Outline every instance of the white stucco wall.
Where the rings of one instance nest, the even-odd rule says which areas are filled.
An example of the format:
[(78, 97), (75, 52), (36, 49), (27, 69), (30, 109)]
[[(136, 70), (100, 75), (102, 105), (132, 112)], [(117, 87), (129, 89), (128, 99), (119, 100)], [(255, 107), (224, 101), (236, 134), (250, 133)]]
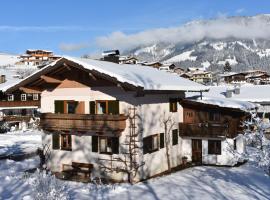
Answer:
[[(243, 135), (239, 134), (236, 138), (232, 139), (228, 138), (224, 140), (221, 141), (221, 155), (212, 155), (208, 154), (208, 140), (211, 140), (211, 138), (193, 138), (196, 139), (201, 139), (202, 141), (202, 163), (204, 164), (217, 165), (221, 165), (234, 166), (239, 161), (243, 161), (239, 158), (240, 154), (241, 154), (245, 152), (245, 141)], [(191, 161), (192, 157), (192, 139), (190, 138), (182, 138), (182, 152), (183, 156), (187, 156), (189, 161)], [(236, 140), (237, 151), (234, 151), (234, 140)]]
[[(130, 92), (126, 92), (119, 88), (112, 87), (92, 88), (83, 87), (81, 88), (59, 88), (52, 91), (44, 91), (41, 95), (41, 112), (44, 113), (49, 112), (54, 113), (54, 100), (66, 100), (85, 101), (85, 113), (89, 114), (89, 101), (98, 100), (120, 100), (120, 113), (127, 113), (128, 109), (135, 106), (138, 117), (136, 120), (137, 128), (136, 130), (140, 132), (140, 142), (144, 137), (161, 133), (164, 133), (164, 127), (161, 120), (171, 117), (173, 124), (173, 129), (178, 129), (178, 123), (183, 121), (183, 108), (178, 103), (178, 112), (174, 113), (169, 112), (169, 98), (179, 97), (183, 97), (183, 93), (178, 94), (166, 95), (157, 94), (155, 95), (146, 95), (142, 97), (135, 97), (135, 93)], [(89, 135), (72, 135), (72, 151), (54, 150), (51, 149), (51, 158), (48, 165), (52, 171), (62, 171), (62, 164), (71, 164), (71, 162), (91, 163), (94, 164), (93, 176), (100, 176), (99, 171), (99, 158), (110, 158), (109, 155), (100, 154), (92, 152), (92, 137)], [(145, 162), (145, 164), (138, 174), (138, 179), (145, 178), (158, 174), (168, 169), (165, 153), (165, 147), (159, 151), (143, 155), (141, 151), (138, 156), (138, 160), (141, 162)], [(181, 155), (182, 143), (179, 136), (178, 145), (174, 145), (170, 150), (171, 160), (171, 167), (175, 167), (181, 163), (182, 153)], [(129, 131), (128, 119), (127, 121), (126, 129), (122, 132), (119, 143), (123, 143)], [(52, 138), (51, 134), (43, 134), (43, 143), (52, 145)], [(121, 180), (127, 178), (118, 173), (119, 174), (114, 173), (111, 177), (117, 180)]]

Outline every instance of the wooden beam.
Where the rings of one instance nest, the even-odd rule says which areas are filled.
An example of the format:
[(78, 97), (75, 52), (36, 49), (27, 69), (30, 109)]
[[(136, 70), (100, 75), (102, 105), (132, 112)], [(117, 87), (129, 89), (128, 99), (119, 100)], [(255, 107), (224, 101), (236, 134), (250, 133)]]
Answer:
[(45, 82), (50, 83), (54, 83), (58, 84), (62, 82), (61, 80), (51, 77), (43, 75), (41, 77), (39, 77), (45, 81)]
[(41, 93), (41, 90), (38, 88), (24, 87), (20, 87), (19, 89), (24, 92), (27, 93), (33, 93), (31, 94), (36, 93), (38, 94)]

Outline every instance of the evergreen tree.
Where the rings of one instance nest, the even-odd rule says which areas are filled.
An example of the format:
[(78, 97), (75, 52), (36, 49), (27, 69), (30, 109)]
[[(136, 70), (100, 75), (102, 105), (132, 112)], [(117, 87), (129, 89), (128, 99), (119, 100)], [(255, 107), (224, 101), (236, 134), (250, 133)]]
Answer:
[(230, 64), (227, 60), (225, 63), (224, 70), (224, 72), (231, 72), (232, 69)]

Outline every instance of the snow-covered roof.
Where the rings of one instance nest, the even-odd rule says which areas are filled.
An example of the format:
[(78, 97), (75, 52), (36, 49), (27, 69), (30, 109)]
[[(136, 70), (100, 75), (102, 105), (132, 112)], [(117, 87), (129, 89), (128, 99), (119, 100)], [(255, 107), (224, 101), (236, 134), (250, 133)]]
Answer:
[(172, 74), (149, 67), (138, 65), (131, 65), (125, 64), (121, 65), (110, 62), (100, 61), (89, 59), (80, 58), (64, 57), (68, 60), (72, 61), (81, 65), (85, 68), (91, 70), (96, 70), (100, 72), (111, 76), (115, 78), (122, 83), (126, 82), (135, 86), (142, 87), (146, 90), (168, 90), (191, 91), (207, 91), (208, 87), (202, 85), (186, 79), (178, 76), (179, 75)]
[(177, 75), (158, 70), (150, 67), (138, 65), (118, 64), (110, 62), (88, 59), (82, 58), (78, 58), (70, 57), (66, 56), (55, 61), (46, 66), (39, 70), (35, 73), (24, 79), (20, 82), (24, 82), (26, 81), (38, 73), (42, 74), (43, 71), (47, 71), (49, 67), (50, 68), (54, 66), (59, 62), (65, 60), (78, 64), (84, 68), (89, 70), (93, 70), (107, 75), (117, 79), (117, 81), (130, 84), (136, 87), (141, 87), (145, 90), (182, 91), (198, 92), (201, 91), (208, 91), (209, 87), (202, 85), (181, 77)]
[(252, 110), (256, 109), (257, 105), (246, 101), (233, 100), (231, 99), (220, 98), (214, 97), (216, 98), (206, 97), (201, 98), (203, 99), (198, 98), (193, 100), (194, 101), (202, 103), (207, 104), (215, 105), (224, 108), (232, 108), (239, 109), (243, 111), (248, 112)]
[[(231, 98), (227, 98), (228, 99), (246, 101), (257, 103), (270, 102), (270, 97), (269, 93), (270, 89), (270, 85), (257, 85), (245, 84), (241, 86), (240, 87), (240, 94), (235, 94), (233, 93)], [(221, 86), (211, 86), (209, 92), (204, 93), (205, 98), (206, 97), (219, 98), (226, 98), (226, 94), (226, 90), (235, 88), (232, 86), (223, 85)], [(192, 96), (195, 94), (190, 93), (185, 94), (188, 96)]]

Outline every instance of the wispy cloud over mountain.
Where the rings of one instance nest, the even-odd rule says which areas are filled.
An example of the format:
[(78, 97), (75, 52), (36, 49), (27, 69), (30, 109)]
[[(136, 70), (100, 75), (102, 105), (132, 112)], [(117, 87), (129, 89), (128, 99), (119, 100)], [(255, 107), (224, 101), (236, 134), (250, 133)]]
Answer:
[(259, 15), (252, 17), (237, 17), (221, 18), (210, 20), (193, 21), (182, 26), (156, 29), (148, 30), (141, 32), (133, 34), (126, 34), (122, 32), (114, 32), (107, 36), (98, 37), (96, 40), (98, 46), (102, 48), (112, 48), (129, 49), (134, 48), (138, 46), (149, 45), (160, 42), (171, 43), (178, 43), (195, 42), (201, 40), (205, 38), (217, 39), (221, 39), (225, 38), (232, 37), (240, 39), (270, 39), (270, 15)]

